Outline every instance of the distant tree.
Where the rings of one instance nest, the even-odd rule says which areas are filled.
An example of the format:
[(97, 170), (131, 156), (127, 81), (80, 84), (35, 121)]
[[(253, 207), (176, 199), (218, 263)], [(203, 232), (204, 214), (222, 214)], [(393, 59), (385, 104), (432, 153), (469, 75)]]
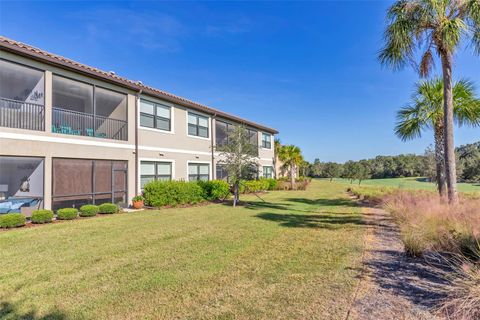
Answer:
[(471, 40), (475, 53), (480, 55), (480, 0), (397, 0), (387, 11), (388, 25), (385, 31), (385, 44), (380, 53), (379, 58), (382, 64), (390, 66), (394, 69), (401, 69), (410, 62), (413, 62), (417, 51), (421, 50), (421, 58), (418, 68), (415, 63), (414, 66), (422, 77), (428, 76), (434, 66), (434, 51), (441, 60), (444, 88), (443, 92), (444, 114), (444, 129), (445, 134), (444, 143), (445, 164), (449, 203), (458, 202), (456, 182), (456, 175), (454, 145), (454, 111), (452, 81), (453, 56), (464, 39)]
[(334, 179), (332, 178), (336, 178), (340, 177), (341, 173), (342, 166), (340, 164), (333, 162), (328, 162), (324, 164), (324, 173), (325, 177), (330, 179), (331, 182)]
[(310, 166), (310, 175), (314, 177), (320, 177), (322, 174), (322, 169), (323, 165), (322, 164), (318, 158), (316, 158), (312, 164)]
[(300, 164), (302, 163), (303, 159), (300, 148), (296, 146), (292, 145), (285, 145), (280, 148), (279, 153), (279, 159), (285, 166), (289, 168), (290, 179), (291, 183), (291, 187), (294, 191), (296, 189), (295, 184), (295, 179), (297, 170)]
[(239, 200), (239, 187), (241, 179), (248, 179), (252, 174), (252, 168), (258, 167), (257, 157), (258, 151), (258, 147), (252, 144), (249, 138), (249, 134), (244, 125), (238, 125), (232, 131), (228, 133), (228, 143), (222, 146), (219, 163), (223, 165), (228, 175), (229, 181), (233, 186), (233, 195), (234, 193), (233, 206), (235, 207)]
[[(397, 117), (398, 121), (395, 130), (396, 135), (400, 137), (403, 141), (420, 137), (423, 130), (433, 128), (435, 143), (436, 177), (437, 186), (440, 196), (445, 197), (447, 194), (446, 175), (445, 177), (444, 136), (443, 87), (443, 81), (438, 78), (431, 80), (423, 81), (417, 84), (416, 88), (412, 97), (412, 102), (398, 112)], [(475, 89), (473, 84), (466, 80), (460, 80), (454, 84), (453, 93), (454, 118), (459, 125), (466, 125), (475, 126), (480, 125), (480, 100), (475, 95)]]
[(350, 183), (353, 183), (353, 180), (356, 179), (356, 172), (358, 168), (356, 166), (356, 162), (350, 160), (350, 161), (345, 162), (345, 163), (343, 166), (343, 172), (342, 177), (347, 179), (350, 180)]
[(371, 177), (368, 161), (366, 160), (362, 160), (360, 161), (355, 163), (354, 166), (354, 177), (359, 180), (359, 185), (360, 185), (362, 181)]

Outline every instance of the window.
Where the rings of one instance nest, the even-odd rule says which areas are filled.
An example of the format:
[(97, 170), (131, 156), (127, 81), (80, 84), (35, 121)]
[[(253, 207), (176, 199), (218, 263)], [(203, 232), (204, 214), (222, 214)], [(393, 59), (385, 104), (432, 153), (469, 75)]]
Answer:
[(85, 204), (100, 204), (108, 202), (119, 203), (125, 203), (127, 190), (127, 161), (72, 159), (54, 158), (52, 161), (53, 174), (52, 206), (54, 210), (67, 207), (79, 207)]
[(5, 200), (0, 207), (0, 214), (16, 212), (20, 214), (22, 206), (31, 206), (35, 207), (39, 205), (41, 208), (44, 192), (44, 159), (35, 157), (20, 157), (0, 156), (0, 200)]
[(188, 135), (193, 136), (195, 136), (207, 138), (209, 137), (208, 131), (209, 131), (208, 117), (203, 116), (196, 114), (188, 112)]
[(52, 83), (53, 97), (52, 95), (53, 103), (53, 107), (71, 111), (89, 114), (94, 114), (94, 104), (93, 93), (94, 89), (93, 85), (87, 84), (82, 82), (69, 79), (55, 75), (53, 75)]
[(153, 128), (167, 131), (171, 131), (171, 107), (155, 103), (141, 99), (140, 104), (140, 126), (149, 128)]
[(141, 174), (140, 180), (141, 190), (149, 182), (157, 180), (168, 181), (172, 179), (172, 163), (170, 162), (141, 161), (140, 170), (140, 176)]
[(268, 133), (262, 133), (262, 148), (271, 149), (271, 135)]
[(216, 131), (215, 129), (216, 138), (216, 145), (219, 146), (223, 146), (228, 144), (229, 136), (234, 129), (235, 125), (225, 122), (218, 120), (215, 121), (216, 125)]
[(29, 130), (45, 131), (44, 88), (45, 84), (44, 77), (44, 72), (17, 64), (8, 62), (0, 59), (0, 126), (5, 127), (26, 129)]
[(263, 166), (263, 177), (266, 178), (273, 178), (273, 167), (271, 166)]
[(209, 180), (209, 164), (189, 163), (188, 166), (188, 177), (189, 181), (198, 181), (202, 180), (206, 181)]
[(228, 182), (228, 173), (226, 170), (225, 165), (219, 164), (218, 164), (216, 166), (216, 179), (221, 180), (227, 180)]
[(44, 77), (44, 72), (28, 67), (23, 66), (18, 64), (5, 61), (0, 59), (0, 98), (2, 99), (14, 100), (20, 102), (24, 102), (33, 104), (44, 105), (44, 88), (45, 84)]
[(247, 129), (247, 131), (250, 143), (255, 146), (258, 146), (258, 132), (252, 129)]
[(117, 92), (99, 87), (95, 87), (95, 111), (96, 115), (107, 118), (120, 120), (127, 121), (127, 95)]

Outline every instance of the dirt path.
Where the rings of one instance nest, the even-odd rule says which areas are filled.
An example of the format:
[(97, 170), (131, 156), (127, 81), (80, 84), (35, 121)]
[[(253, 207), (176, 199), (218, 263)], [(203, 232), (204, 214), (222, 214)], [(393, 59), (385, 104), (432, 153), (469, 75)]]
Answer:
[(366, 239), (366, 250), (364, 258), (364, 271), (359, 283), (357, 294), (348, 319), (380, 319), (384, 320), (391, 319), (437, 319), (431, 311), (442, 296), (438, 290), (446, 284), (442, 276), (442, 272), (436, 260), (431, 257), (416, 259), (405, 256), (399, 234), (399, 230), (389, 214), (382, 209), (365, 207), (364, 211), (366, 223), (370, 226)]

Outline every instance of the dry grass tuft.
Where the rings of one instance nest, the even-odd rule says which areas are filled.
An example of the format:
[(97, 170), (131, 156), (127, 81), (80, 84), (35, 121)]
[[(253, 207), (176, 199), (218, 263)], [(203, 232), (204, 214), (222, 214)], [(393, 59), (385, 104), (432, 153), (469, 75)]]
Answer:
[(453, 261), (452, 266), (455, 271), (453, 274), (448, 275), (449, 284), (446, 288), (446, 298), (439, 309), (439, 313), (447, 319), (472, 320), (480, 319), (480, 246), (478, 243), (475, 254), (476, 258), (476, 262), (472, 262), (471, 257), (459, 256)]

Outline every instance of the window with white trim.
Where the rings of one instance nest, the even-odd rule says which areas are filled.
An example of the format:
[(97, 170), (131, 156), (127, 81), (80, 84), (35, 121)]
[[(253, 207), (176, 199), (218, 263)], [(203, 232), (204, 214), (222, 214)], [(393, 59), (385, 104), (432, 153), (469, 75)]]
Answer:
[(171, 131), (171, 107), (155, 103), (142, 99), (140, 101), (140, 127), (152, 128), (167, 131)]
[(262, 148), (271, 149), (271, 134), (267, 133), (262, 133)]
[(141, 160), (140, 169), (140, 185), (142, 189), (149, 182), (159, 180), (164, 181), (168, 181), (172, 179), (172, 163), (170, 162), (143, 161)]
[(209, 137), (209, 124), (208, 117), (202, 116), (194, 113), (188, 112), (188, 135), (193, 136), (195, 136), (207, 138)]
[(263, 177), (268, 179), (273, 178), (273, 167), (271, 166), (263, 166)]
[(189, 181), (201, 181), (199, 180), (208, 181), (209, 179), (209, 164), (195, 163), (189, 163), (188, 166), (188, 177)]

